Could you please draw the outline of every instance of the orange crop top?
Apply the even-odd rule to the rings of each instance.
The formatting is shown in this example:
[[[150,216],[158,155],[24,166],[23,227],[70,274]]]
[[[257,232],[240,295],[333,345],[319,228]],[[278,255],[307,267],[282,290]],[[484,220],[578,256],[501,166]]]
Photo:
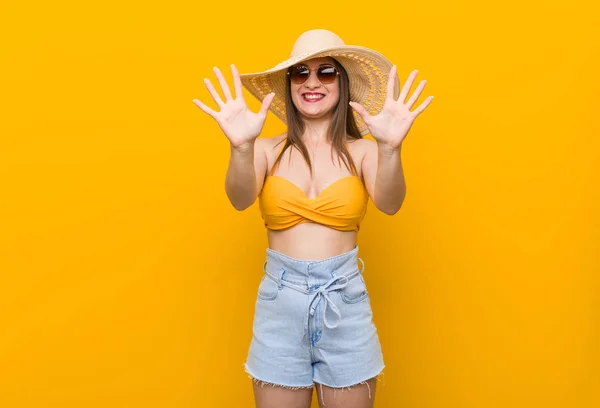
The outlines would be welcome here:
[[[259,206],[266,228],[273,230],[283,230],[305,222],[312,222],[321,224],[340,231],[358,231],[361,223],[365,215],[369,196],[360,178],[356,175],[344,177],[327,186],[318,196],[312,199],[308,198],[302,189],[287,179],[273,175],[275,165],[273,167],[263,184],[259,197]],[[278,155],[280,154],[285,142],[283,142]]]

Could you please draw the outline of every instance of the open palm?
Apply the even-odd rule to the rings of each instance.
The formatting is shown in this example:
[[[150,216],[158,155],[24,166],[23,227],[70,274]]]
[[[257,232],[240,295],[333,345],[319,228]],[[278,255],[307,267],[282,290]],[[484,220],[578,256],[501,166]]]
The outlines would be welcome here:
[[[407,102],[404,102],[418,72],[417,70],[412,71],[407,81],[404,85],[399,96],[398,100],[394,100],[394,89],[396,77],[396,66],[394,65],[390,72],[388,80],[386,97],[381,111],[376,116],[371,116],[362,105],[355,102],[350,102],[350,105],[354,108],[364,121],[374,139],[378,142],[384,143],[393,148],[398,148],[408,133],[415,119],[431,102],[434,96],[430,96],[413,111],[410,110],[420,95],[426,83],[425,79],[421,81],[413,94]]]
[[[243,96],[242,85],[238,71],[233,63],[231,69],[234,82],[235,98],[232,97],[229,87],[220,70],[216,67],[213,69],[218,80],[225,99],[224,102],[208,78],[204,78],[204,82],[213,99],[221,111],[218,112],[212,109],[197,99],[192,100],[196,105],[216,121],[234,148],[240,146],[252,141],[257,138],[260,134],[264,125],[269,107],[274,97],[274,93],[271,93],[264,97],[259,113],[255,113],[249,110]]]

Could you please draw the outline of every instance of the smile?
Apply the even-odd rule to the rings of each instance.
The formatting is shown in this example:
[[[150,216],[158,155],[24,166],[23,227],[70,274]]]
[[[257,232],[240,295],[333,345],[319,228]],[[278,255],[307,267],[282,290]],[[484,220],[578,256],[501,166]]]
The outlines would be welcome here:
[[[306,93],[302,95],[303,99],[308,102],[317,102],[323,99],[325,96],[324,94],[316,93]]]

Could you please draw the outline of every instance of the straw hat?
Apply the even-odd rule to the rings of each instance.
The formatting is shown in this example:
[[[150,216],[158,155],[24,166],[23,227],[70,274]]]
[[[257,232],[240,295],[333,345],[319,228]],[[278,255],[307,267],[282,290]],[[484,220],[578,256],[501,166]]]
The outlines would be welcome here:
[[[380,112],[386,96],[387,83],[392,64],[381,54],[373,50],[359,46],[346,45],[340,37],[331,31],[320,29],[306,31],[299,36],[293,47],[289,58],[266,71],[239,75],[243,86],[255,97],[262,102],[265,96],[271,92],[275,92],[275,96],[270,106],[270,110],[286,124],[285,102],[286,78],[287,68],[299,62],[313,58],[324,57],[331,57],[336,59],[348,73],[350,89],[350,100],[360,103],[372,116]],[[362,136],[368,134],[369,130],[356,111],[352,110]],[[400,91],[398,77],[395,82],[394,99],[398,98]]]

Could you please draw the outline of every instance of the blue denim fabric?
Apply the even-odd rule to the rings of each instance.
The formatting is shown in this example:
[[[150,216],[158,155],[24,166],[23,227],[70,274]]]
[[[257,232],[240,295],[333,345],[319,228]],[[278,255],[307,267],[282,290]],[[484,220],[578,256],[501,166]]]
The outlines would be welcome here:
[[[319,261],[299,260],[267,248],[266,260],[263,267],[264,274],[258,288],[253,325],[253,335],[245,364],[246,371],[257,380],[290,387],[306,387],[317,383],[332,387],[349,387],[378,375],[384,368],[382,352],[376,328],[373,322],[369,295],[363,278],[364,264],[358,256],[358,245],[351,251]],[[357,261],[361,262],[362,268],[358,269]]]

